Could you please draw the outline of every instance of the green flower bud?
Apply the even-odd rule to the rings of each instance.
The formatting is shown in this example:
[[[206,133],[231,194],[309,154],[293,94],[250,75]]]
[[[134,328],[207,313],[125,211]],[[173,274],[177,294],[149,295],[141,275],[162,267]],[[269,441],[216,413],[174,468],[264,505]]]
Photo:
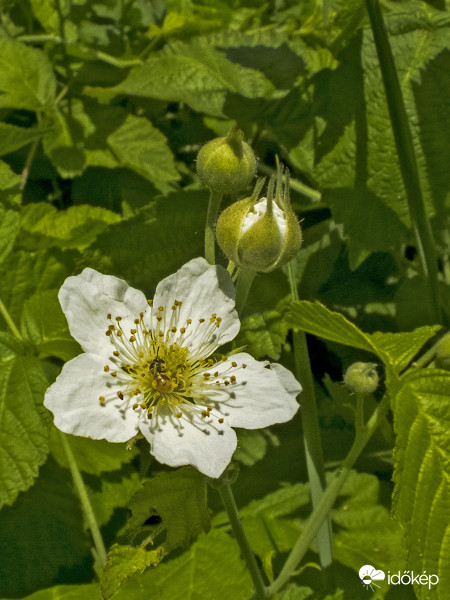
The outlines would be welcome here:
[[[372,363],[357,362],[349,366],[344,376],[344,384],[354,392],[360,394],[369,394],[375,391],[378,385],[379,379],[376,369],[376,364]]]
[[[450,333],[447,333],[437,342],[436,347],[436,353],[435,364],[436,368],[445,370],[450,371]]]
[[[218,220],[216,228],[216,236],[219,245],[230,260],[241,268],[257,271],[268,272],[283,265],[293,257],[301,245],[302,237],[300,226],[296,217],[290,205],[289,194],[289,175],[286,169],[286,182],[284,188],[282,184],[283,168],[279,166],[277,176],[270,179],[266,198],[257,199],[264,183],[264,179],[259,180],[251,197],[236,202],[223,211]],[[273,194],[276,182],[276,194]]]
[[[243,133],[235,127],[229,132],[227,136],[214,139],[202,147],[197,157],[197,172],[203,184],[212,191],[229,195],[235,195],[248,186],[255,175],[256,169],[256,159],[252,149],[243,139]]]

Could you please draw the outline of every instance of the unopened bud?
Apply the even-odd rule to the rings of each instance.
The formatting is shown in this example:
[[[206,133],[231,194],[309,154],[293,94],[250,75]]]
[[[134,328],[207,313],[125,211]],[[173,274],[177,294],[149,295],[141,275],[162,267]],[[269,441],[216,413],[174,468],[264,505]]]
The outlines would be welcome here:
[[[349,366],[344,376],[344,384],[352,391],[359,394],[369,394],[375,391],[379,382],[379,378],[376,369],[376,364],[372,363],[357,362]]]
[[[282,182],[283,168],[279,165],[276,177],[272,177],[269,183],[267,197],[258,198],[265,180],[259,180],[251,197],[236,202],[223,211],[218,220],[216,228],[217,241],[219,245],[230,260],[241,268],[257,271],[268,272],[283,265],[294,256],[301,244],[302,240],[300,225],[290,205],[289,194],[289,178],[287,170],[284,188]]]
[[[243,139],[243,133],[234,127],[226,137],[219,137],[209,142],[202,147],[197,157],[197,172],[203,184],[212,191],[233,196],[248,187],[255,175],[256,169],[256,159],[252,149]]]

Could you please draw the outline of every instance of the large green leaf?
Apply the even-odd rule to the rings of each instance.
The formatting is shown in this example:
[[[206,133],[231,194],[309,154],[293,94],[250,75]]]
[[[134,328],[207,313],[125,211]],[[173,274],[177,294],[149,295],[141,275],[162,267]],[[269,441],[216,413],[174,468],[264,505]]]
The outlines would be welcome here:
[[[155,569],[149,570],[138,578],[133,579],[125,584],[117,596],[118,600],[155,597],[159,600],[215,600],[219,598],[237,600],[247,600],[252,596],[253,588],[251,580],[245,565],[241,558],[237,544],[226,534],[220,531],[211,531],[208,535],[201,534],[198,539],[187,552],[173,560],[161,564]]]
[[[174,159],[171,151],[167,144],[165,136],[146,119],[129,115],[124,123],[108,137],[107,141],[109,146],[118,158],[122,166],[128,167],[147,178],[158,188],[163,191],[169,191],[171,185],[180,178],[175,167]]]
[[[439,584],[430,593],[427,586],[416,586],[415,591],[420,600],[430,599],[446,600],[450,586],[450,574],[448,568],[448,559],[450,555],[450,404],[450,373],[443,371],[428,369],[412,372],[405,377],[394,402],[394,425],[398,438],[395,454],[395,483],[394,502],[395,513],[405,532],[408,551],[408,567],[415,572],[439,575]]]
[[[38,49],[28,47],[17,41],[5,37],[0,39],[0,107],[6,107],[33,110],[39,110],[52,104],[55,100],[56,82],[50,62],[45,53]]]
[[[28,489],[32,484],[47,456],[50,425],[49,413],[42,405],[43,396],[47,383],[41,364],[37,359],[27,355],[25,346],[4,332],[0,332],[0,506],[13,503],[19,492]]]
[[[62,585],[40,590],[25,597],[24,600],[101,600],[100,590],[98,584],[86,584],[82,585]],[[0,600],[7,600],[9,599],[3,598]]]
[[[81,512],[78,499],[71,489],[71,478],[69,472],[58,467],[51,461],[43,467],[39,478],[36,483],[27,493],[21,494],[13,507],[6,507],[0,513],[0,550],[2,558],[0,569],[0,596],[18,597],[62,580],[70,581],[67,570],[65,579],[59,574],[64,570],[79,564],[89,555],[88,539],[83,530]]]
[[[190,43],[175,43],[167,46],[159,53],[151,56],[143,65],[134,67],[123,82],[112,88],[95,88],[89,92],[93,95],[108,96],[121,94],[166,100],[184,102],[190,105],[193,109],[207,114],[220,116],[223,112],[223,108],[227,93],[235,93],[251,98],[271,96],[275,87],[258,71],[240,66],[228,60],[210,44],[200,38]]]
[[[24,206],[22,216],[22,228],[23,234],[20,240],[22,247],[34,250],[56,246],[64,249],[77,248],[82,249],[90,245],[100,233],[107,229],[109,225],[120,221],[120,216],[107,209],[88,205],[73,206],[64,211],[58,211],[54,206],[44,203],[35,203]]]
[[[13,210],[5,210],[0,207],[0,263],[3,262],[10,252],[11,251],[20,228],[20,218],[19,213]]]
[[[132,514],[129,524],[131,530],[138,528],[152,515],[158,515],[167,531],[166,539],[163,544],[164,549],[167,553],[174,548],[187,545],[193,537],[208,529],[210,517],[206,502],[206,481],[203,475],[191,467],[184,467],[175,471],[163,472],[144,483],[143,487],[134,495],[129,504]]]
[[[19,127],[6,123],[0,123],[0,156],[13,152],[16,150],[41,138],[44,133],[38,129],[34,128]]]

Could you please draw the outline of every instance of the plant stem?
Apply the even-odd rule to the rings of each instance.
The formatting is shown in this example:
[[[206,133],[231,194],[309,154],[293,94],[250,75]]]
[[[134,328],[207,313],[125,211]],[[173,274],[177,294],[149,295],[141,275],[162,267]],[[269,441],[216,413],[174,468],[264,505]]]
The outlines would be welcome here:
[[[230,484],[225,477],[222,480],[222,486],[217,488],[228,516],[233,533],[240,548],[242,556],[246,563],[255,588],[255,599],[262,600],[267,598],[265,586],[255,558],[247,539],[239,516],[238,511]]]
[[[23,339],[18,329],[12,319],[6,307],[1,299],[0,300],[0,312],[14,335],[16,337],[20,340],[22,340]]]
[[[215,237],[214,228],[219,208],[223,195],[222,193],[211,191],[210,193],[205,230],[205,258],[211,265],[215,264]]]
[[[295,369],[295,373],[303,388],[301,408],[301,413],[306,460],[313,510],[317,508],[326,488],[326,483],[320,432],[313,379],[306,340],[306,334],[302,331],[293,331],[293,342]],[[332,534],[330,520],[326,518],[318,531],[317,540],[319,548],[320,564],[325,573],[326,586],[332,589],[334,581],[334,575],[331,568],[333,559],[332,552]],[[288,265],[288,270],[291,295],[294,301],[298,300],[297,288],[292,260]]]
[[[378,56],[398,157],[409,209],[413,225],[422,273],[427,284],[429,316],[432,322],[441,323],[442,316],[439,302],[438,271],[437,257],[431,227],[425,208],[409,122],[390,44],[378,0],[366,0],[366,3]]]
[[[26,161],[21,174],[22,182],[21,180],[20,189],[23,190],[25,188],[28,178],[31,166],[35,156],[40,140],[40,138],[33,142],[33,143],[27,156]]]
[[[236,288],[236,309],[239,316],[241,316],[247,297],[256,274],[256,271],[241,268],[238,272]]]
[[[356,434],[355,440],[349,453],[329,484],[318,505],[310,517],[276,580],[268,588],[269,595],[277,592],[286,584],[298,566],[332,507],[351,469],[388,410],[389,406],[389,399],[386,393],[364,428]]]
[[[96,553],[96,557],[102,567],[106,561],[106,551],[99,527],[97,523],[93,509],[88,496],[87,491],[75,458],[72,451],[68,440],[65,434],[58,430],[61,442],[64,449],[77,493],[80,499],[81,505],[89,527],[95,547]]]

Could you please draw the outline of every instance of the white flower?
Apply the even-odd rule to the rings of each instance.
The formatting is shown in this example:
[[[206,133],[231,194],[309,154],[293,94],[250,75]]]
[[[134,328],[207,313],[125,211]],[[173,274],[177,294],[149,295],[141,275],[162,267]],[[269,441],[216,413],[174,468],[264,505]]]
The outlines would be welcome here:
[[[54,415],[55,426],[66,433],[116,442],[127,442],[140,431],[151,444],[151,451],[158,461],[173,466],[190,464],[210,477],[219,477],[229,462],[238,442],[232,427],[254,429],[290,420],[299,408],[295,398],[302,388],[287,369],[277,364],[269,366],[244,353],[221,357],[211,356],[219,346],[233,339],[241,326],[234,307],[234,288],[228,273],[221,267],[209,265],[203,258],[197,258],[184,265],[179,271],[163,280],[157,287],[153,301],[147,301],[143,293],[128,286],[125,281],[87,269],[77,276],[66,279],[59,293],[60,303],[68,321],[71,334],[81,345],[85,353],[65,364],[57,380],[46,392],[44,404]]]

